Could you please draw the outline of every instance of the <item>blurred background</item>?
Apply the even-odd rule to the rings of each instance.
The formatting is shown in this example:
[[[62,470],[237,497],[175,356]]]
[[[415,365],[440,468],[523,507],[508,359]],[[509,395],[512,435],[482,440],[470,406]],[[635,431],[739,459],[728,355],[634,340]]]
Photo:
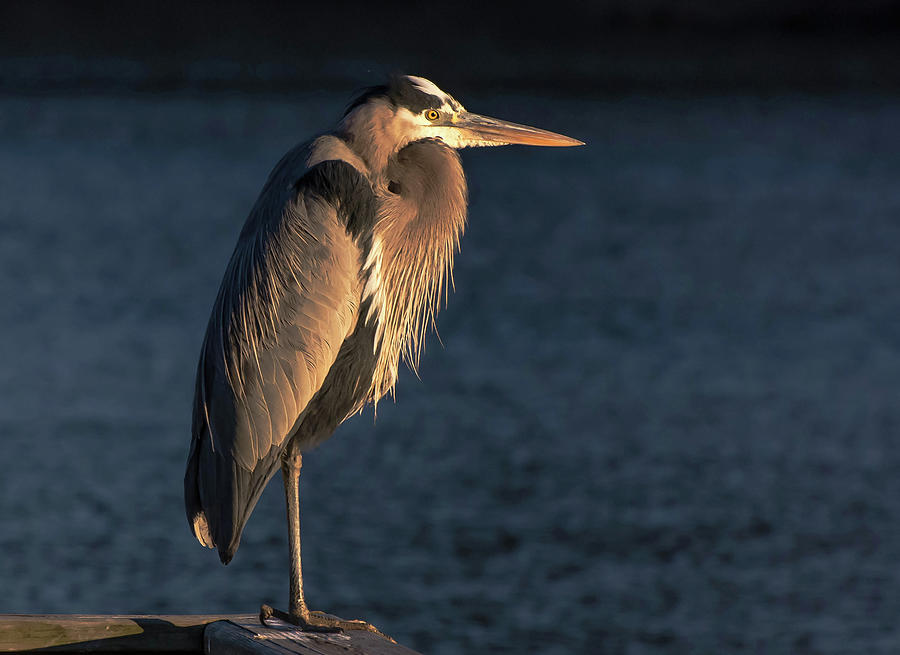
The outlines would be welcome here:
[[[396,399],[349,421],[305,461],[302,486],[306,591],[311,606],[375,623],[402,643],[427,653],[892,653],[900,649],[900,293],[900,10],[894,2],[665,2],[661,0],[490,4],[462,1],[451,3],[185,3],[7,2],[0,13],[0,613],[253,613],[263,600],[283,607],[287,599],[287,546],[281,486],[271,483],[246,529],[241,550],[227,568],[192,538],[183,513],[182,488],[196,360],[212,301],[241,225],[272,166],[291,145],[332,126],[355,91],[397,70],[427,76],[475,111],[570,134],[589,143],[580,149],[503,148],[462,152],[471,190],[470,223],[455,270],[456,289],[423,358],[421,380],[404,370]]]

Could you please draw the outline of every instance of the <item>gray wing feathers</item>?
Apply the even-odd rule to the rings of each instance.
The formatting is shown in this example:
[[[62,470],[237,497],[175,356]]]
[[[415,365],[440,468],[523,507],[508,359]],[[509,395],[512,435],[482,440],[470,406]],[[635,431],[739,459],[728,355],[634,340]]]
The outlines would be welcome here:
[[[360,252],[341,222],[335,207],[312,192],[300,190],[277,209],[267,207],[266,196],[276,195],[271,178],[247,223],[229,265],[208,326],[198,370],[193,426],[193,438],[185,484],[187,509],[196,537],[207,546],[215,544],[226,563],[236,550],[244,524],[269,479],[278,467],[281,450],[307,404],[322,384],[357,316],[359,293]]]

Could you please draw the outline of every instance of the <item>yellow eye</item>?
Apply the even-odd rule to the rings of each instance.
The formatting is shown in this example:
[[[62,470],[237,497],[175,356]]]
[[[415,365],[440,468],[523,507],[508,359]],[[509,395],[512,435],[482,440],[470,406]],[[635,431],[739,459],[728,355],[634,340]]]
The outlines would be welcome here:
[[[439,112],[433,109],[425,111],[425,116],[427,120],[432,121],[436,121],[439,117]]]

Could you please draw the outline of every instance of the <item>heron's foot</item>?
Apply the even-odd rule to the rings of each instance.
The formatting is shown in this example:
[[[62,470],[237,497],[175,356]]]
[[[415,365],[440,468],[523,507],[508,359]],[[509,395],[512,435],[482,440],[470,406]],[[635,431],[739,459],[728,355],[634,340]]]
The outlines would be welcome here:
[[[297,626],[304,631],[326,633],[334,633],[352,630],[362,630],[374,633],[396,644],[393,639],[376,628],[371,624],[361,620],[346,620],[337,618],[320,611],[310,611],[304,607],[300,613],[296,615],[284,612],[265,604],[260,609],[260,620],[262,624],[268,626],[268,621],[273,617]]]

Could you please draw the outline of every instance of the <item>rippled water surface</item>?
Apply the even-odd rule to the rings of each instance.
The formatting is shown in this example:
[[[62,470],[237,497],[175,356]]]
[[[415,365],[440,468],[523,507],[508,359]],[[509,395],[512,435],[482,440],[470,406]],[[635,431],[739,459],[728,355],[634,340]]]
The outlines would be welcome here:
[[[590,146],[572,150],[505,148],[463,153],[471,190],[470,224],[456,268],[456,288],[422,363],[420,378],[403,373],[396,399],[351,420],[305,461],[302,485],[306,590],[311,605],[348,617],[366,617],[402,642],[427,653],[896,652],[900,639],[900,292],[900,101],[889,96],[628,98],[594,101],[498,96],[462,99],[471,109],[576,135]],[[0,612],[127,613],[254,612],[261,601],[287,602],[286,538],[280,484],[271,484],[246,528],[241,550],[228,568],[195,542],[186,526],[181,495],[196,358],[211,303],[240,226],[270,168],[290,145],[332,124],[347,97],[245,98],[223,96],[0,98],[0,589]]]

